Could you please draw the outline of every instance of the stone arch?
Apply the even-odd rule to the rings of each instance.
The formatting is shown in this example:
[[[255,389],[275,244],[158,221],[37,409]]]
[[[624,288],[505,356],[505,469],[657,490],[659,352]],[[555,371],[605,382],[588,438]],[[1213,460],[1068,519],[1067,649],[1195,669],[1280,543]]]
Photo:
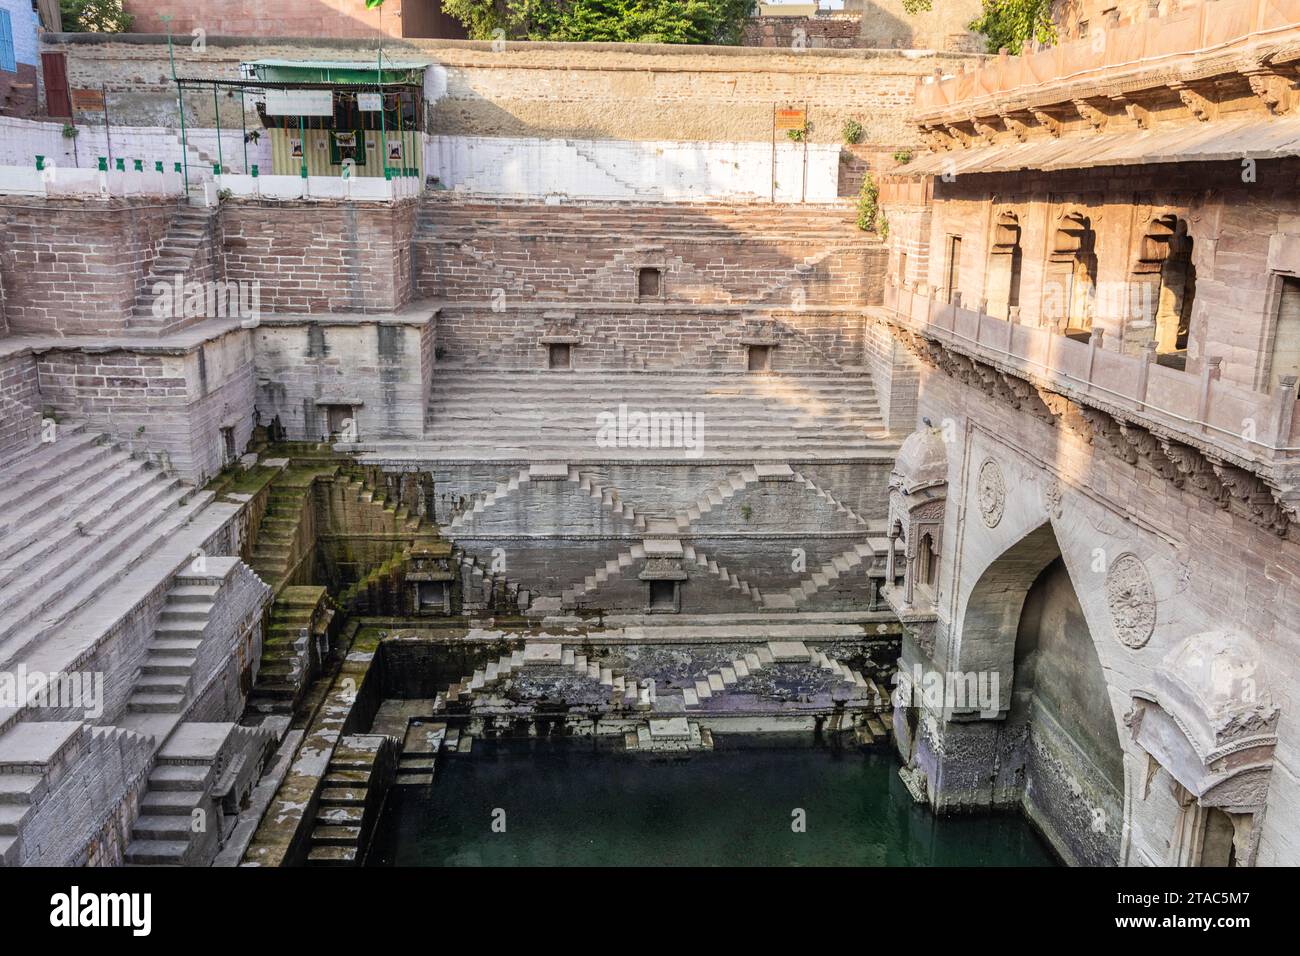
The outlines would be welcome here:
[[[1185,367],[1196,289],[1196,270],[1193,260],[1193,240],[1186,220],[1173,211],[1151,216],[1143,228],[1133,269],[1134,301],[1128,312],[1136,327],[1125,338],[1135,348],[1154,340],[1159,363],[1175,367]]]
[[[1096,248],[1097,234],[1090,216],[1079,210],[1065,211],[1054,222],[1049,245],[1044,293],[1047,298],[1043,312],[1048,324],[1057,326],[1060,331],[1069,336],[1086,340],[1091,333],[1095,308],[1098,268]]]
[[[999,771],[994,800],[1019,804],[1066,860],[1096,865],[1116,863],[1120,859],[1127,772],[1121,697],[1112,693],[1098,640],[1110,633],[1103,623],[1090,621],[1069,563],[1050,522],[1044,522],[1020,537],[986,566],[967,597],[961,617],[959,673],[996,673],[999,710],[996,726]]]
[[[1062,553],[1050,523],[1044,523],[1007,548],[983,570],[967,598],[962,620],[959,668],[964,671],[990,671],[1000,674],[999,708],[1004,712],[1008,708],[1014,675],[1014,638],[1029,589],[1042,571]]]
[[[1012,211],[1004,211],[995,218],[989,250],[989,258],[987,282],[987,307],[989,314],[1002,318],[1008,318],[1019,312],[1021,281],[1023,267],[1022,228],[1018,214]]]

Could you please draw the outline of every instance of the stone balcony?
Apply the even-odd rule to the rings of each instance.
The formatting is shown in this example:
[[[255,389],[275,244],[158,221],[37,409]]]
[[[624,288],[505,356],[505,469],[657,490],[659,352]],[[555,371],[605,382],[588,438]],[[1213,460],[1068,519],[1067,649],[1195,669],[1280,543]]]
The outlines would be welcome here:
[[[1153,348],[1136,357],[1103,347],[1099,331],[1086,343],[1044,328],[1018,324],[956,305],[936,301],[933,296],[891,284],[886,287],[883,307],[874,312],[897,330],[916,335],[997,375],[1010,376],[1042,396],[1055,395],[1106,414],[1123,441],[1138,447],[1137,431],[1141,432],[1145,446],[1159,445],[1174,464],[1187,463],[1189,449],[1196,449],[1198,462],[1191,470],[1212,473],[1223,488],[1242,487],[1242,472],[1256,477],[1248,496],[1273,496],[1279,509],[1289,515],[1295,510],[1300,472],[1300,420],[1296,415],[1296,380],[1287,375],[1270,394],[1220,380],[1220,359],[1209,356],[1198,374],[1157,364]]]

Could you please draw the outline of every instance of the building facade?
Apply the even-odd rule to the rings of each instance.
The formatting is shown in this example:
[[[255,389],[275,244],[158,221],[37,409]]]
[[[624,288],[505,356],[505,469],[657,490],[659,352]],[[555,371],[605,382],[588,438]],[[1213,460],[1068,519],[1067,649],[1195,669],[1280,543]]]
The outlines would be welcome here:
[[[897,709],[898,741],[918,787],[939,811],[1007,804],[1022,806],[1067,861],[1144,865],[1295,864],[1297,686],[1288,663],[1295,646],[1295,525],[1298,244],[1297,166],[1289,148],[1297,122],[1295,9],[1245,1],[1114,25],[1075,41],[920,86],[915,116],[935,150],[882,188],[892,247],[886,307],[875,314],[920,363],[919,403],[930,451],[915,463],[899,457],[890,533],[906,541],[906,579],[886,594],[908,628],[901,672],[996,673],[1002,697],[996,713],[975,711],[959,697]]]

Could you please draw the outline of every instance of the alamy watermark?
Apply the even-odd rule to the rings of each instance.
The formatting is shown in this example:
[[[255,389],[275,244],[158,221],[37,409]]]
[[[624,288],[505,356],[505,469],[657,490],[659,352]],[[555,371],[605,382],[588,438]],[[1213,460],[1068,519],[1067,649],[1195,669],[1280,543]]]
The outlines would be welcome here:
[[[704,445],[704,414],[697,412],[670,410],[630,410],[626,404],[619,404],[617,411],[602,411],[597,414],[597,446],[602,448],[661,449],[681,449],[687,458],[697,459],[702,456]]]
[[[895,707],[923,707],[930,710],[947,709],[979,712],[980,716],[987,719],[997,716],[1000,711],[1000,674],[996,671],[947,672],[924,668],[919,664],[914,664],[910,673],[901,669],[893,676],[895,688],[890,698]]]
[[[29,707],[64,710],[81,710],[87,719],[98,719],[104,713],[104,674],[100,672],[57,672],[29,671],[24,664],[19,664],[14,671],[0,671],[0,708],[12,708]]]
[[[172,281],[159,281],[152,286],[153,301],[152,310],[153,316],[160,319],[183,318],[215,318],[234,317],[255,323],[260,317],[260,281],[186,281],[178,274]]]

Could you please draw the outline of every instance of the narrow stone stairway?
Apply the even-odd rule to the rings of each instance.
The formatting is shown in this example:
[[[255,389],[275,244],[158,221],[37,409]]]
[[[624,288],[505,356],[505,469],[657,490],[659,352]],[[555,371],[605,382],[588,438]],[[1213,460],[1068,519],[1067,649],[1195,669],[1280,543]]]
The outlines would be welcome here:
[[[172,315],[156,315],[155,304],[159,298],[154,294],[155,285],[163,283],[174,288],[178,278],[183,284],[196,268],[196,262],[209,235],[216,209],[182,204],[176,210],[165,234],[159,245],[149,272],[140,284],[132,313],[127,320],[127,328],[135,330],[151,329],[160,331],[184,319],[184,302],[173,302]]]
[[[379,737],[367,735],[341,737],[330,759],[318,803],[307,859],[308,865],[327,866],[356,866],[362,863],[364,839],[378,814],[366,812],[375,803],[370,792],[372,786],[380,786],[379,767],[382,751]]]

